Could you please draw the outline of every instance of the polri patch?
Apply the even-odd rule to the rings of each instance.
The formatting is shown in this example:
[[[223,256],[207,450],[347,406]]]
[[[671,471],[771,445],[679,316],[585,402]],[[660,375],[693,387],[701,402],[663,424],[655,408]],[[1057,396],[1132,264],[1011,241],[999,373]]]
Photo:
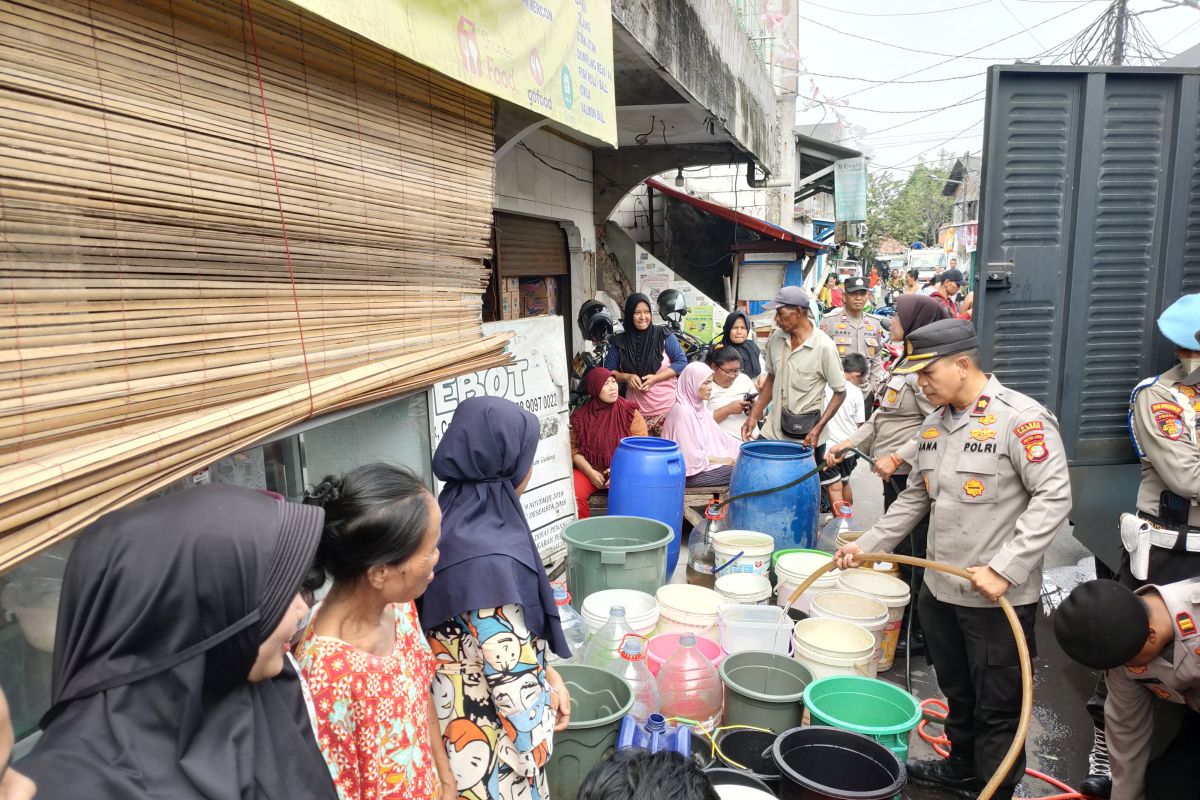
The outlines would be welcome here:
[[[1192,617],[1187,611],[1180,611],[1175,616],[1176,625],[1180,633],[1181,638],[1189,638],[1197,634],[1197,629]]]
[[[985,395],[981,395],[978,399],[971,413],[972,416],[980,416],[985,413],[991,402],[990,396]]]
[[[1183,429],[1183,424],[1181,416],[1169,411],[1158,411],[1154,417],[1156,426],[1161,433],[1167,438],[1173,441],[1177,441],[1182,437]]]
[[[1033,433],[1028,435],[1021,439],[1021,443],[1025,449],[1027,461],[1031,463],[1040,463],[1048,458],[1049,452],[1044,440],[1044,436],[1039,433]]]
[[[1039,431],[1044,431],[1044,424],[1040,421],[1035,420],[1019,424],[1014,430],[1014,434],[1020,439],[1031,433]]]
[[[985,487],[983,483],[976,479],[972,479],[965,482],[963,488],[965,493],[969,496],[975,498],[980,497],[984,492]]]
[[[922,438],[927,440],[939,438],[940,432],[938,429],[930,427],[921,433]]]

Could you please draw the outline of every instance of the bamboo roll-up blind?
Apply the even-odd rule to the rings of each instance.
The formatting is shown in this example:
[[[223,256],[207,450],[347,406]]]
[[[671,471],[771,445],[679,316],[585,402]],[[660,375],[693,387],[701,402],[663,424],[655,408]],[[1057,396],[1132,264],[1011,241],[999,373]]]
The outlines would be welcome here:
[[[285,4],[264,0],[22,0],[0,4],[0,572],[118,507],[309,416],[417,389],[447,377],[503,363],[504,337],[482,338],[478,321],[493,197],[493,136],[491,99]]]

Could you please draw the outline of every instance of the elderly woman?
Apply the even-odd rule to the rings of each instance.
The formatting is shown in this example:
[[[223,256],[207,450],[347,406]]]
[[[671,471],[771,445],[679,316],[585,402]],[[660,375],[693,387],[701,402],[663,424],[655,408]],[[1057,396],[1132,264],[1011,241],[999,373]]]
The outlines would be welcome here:
[[[630,436],[648,436],[647,425],[641,413],[633,403],[619,396],[619,387],[611,371],[602,367],[597,367],[589,371],[584,382],[590,399],[570,415],[570,439],[574,472],[574,486],[579,520],[590,517],[588,498],[597,491],[608,488],[612,457],[621,439]]]
[[[713,390],[713,370],[705,364],[692,363],[685,368],[679,379],[676,403],[665,419],[663,435],[679,444],[685,463],[686,485],[690,487],[718,486],[728,484],[732,471],[732,466],[738,455],[740,444],[721,429],[706,404]]]
[[[571,651],[562,631],[553,593],[518,498],[530,481],[540,428],[537,417],[505,399],[479,396],[460,403],[434,454],[433,470],[445,484],[438,500],[442,513],[441,561],[420,603],[421,621],[430,638],[436,662],[434,685],[435,707],[459,797],[493,800],[530,796],[549,798],[545,768],[553,750],[553,731],[565,728],[570,716],[569,696],[560,676],[546,662],[547,650],[569,659]]]
[[[675,401],[676,377],[688,363],[676,337],[663,326],[653,325],[651,300],[645,294],[634,293],[626,300],[623,317],[624,331],[613,338],[603,366],[612,371],[617,381],[626,387],[625,397],[633,402],[645,417],[650,435],[661,436],[663,420]]]
[[[43,735],[18,768],[36,783],[39,797],[126,800],[134,798],[277,800],[332,800],[338,797],[316,741],[300,683],[287,650],[308,609],[298,593],[321,534],[323,512],[248,488],[209,484],[141,503],[101,518],[81,535],[70,557],[64,579],[55,646],[52,706],[43,718]]]
[[[329,578],[333,583],[296,647],[297,658],[317,710],[318,739],[341,800],[384,800],[394,798],[456,796],[454,778],[448,763],[430,693],[435,661],[421,630],[414,603],[432,579],[438,561],[441,514],[436,501],[423,482],[401,468],[371,463],[341,477],[327,476],[304,500],[325,509],[325,522],[309,588],[323,586]]]
[[[731,348],[738,353],[742,366],[742,373],[755,383],[755,386],[761,386],[760,376],[763,372],[760,351],[757,344],[752,337],[752,330],[749,318],[745,312],[738,310],[728,315],[724,323],[721,344],[721,348]]]

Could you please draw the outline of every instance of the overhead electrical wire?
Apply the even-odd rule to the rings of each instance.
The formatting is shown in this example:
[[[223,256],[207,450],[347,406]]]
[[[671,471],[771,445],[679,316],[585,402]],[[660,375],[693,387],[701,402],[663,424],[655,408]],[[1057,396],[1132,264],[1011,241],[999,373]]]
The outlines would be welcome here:
[[[805,4],[826,10],[855,16],[870,17],[891,17],[920,16],[946,13],[978,6],[992,2],[992,0],[980,0],[976,2],[949,8],[926,11],[902,12],[889,12],[879,13],[851,11],[844,9],[823,5],[812,0],[801,0]]]
[[[800,95],[796,95],[799,99],[835,108],[864,112],[865,113],[888,114],[917,114],[929,112],[937,112],[945,110],[948,107],[943,107],[931,109],[915,109],[899,110],[875,109],[846,105],[841,104],[837,102],[823,101],[816,98]],[[977,100],[967,101],[968,102],[977,102]]]
[[[860,138],[865,139],[871,136],[906,126],[956,107],[974,102],[986,93],[986,87],[956,102],[940,108],[932,110],[930,112],[906,121],[864,135],[860,137],[854,135],[835,140],[833,143],[837,143]]]
[[[838,29],[817,20],[797,14],[797,18],[847,37],[861,40],[917,54],[948,57],[953,60],[966,59],[994,62],[998,60],[1017,60],[1014,58],[1001,58],[990,56],[976,56],[968,54],[957,55],[941,52],[916,49],[897,44],[852,33]]]
[[[913,80],[894,80],[886,81],[860,77],[821,73],[804,70],[794,70],[801,77],[808,76],[874,83],[915,84],[938,83],[979,77],[985,75],[986,71],[975,72],[967,74],[942,78],[937,78]]]

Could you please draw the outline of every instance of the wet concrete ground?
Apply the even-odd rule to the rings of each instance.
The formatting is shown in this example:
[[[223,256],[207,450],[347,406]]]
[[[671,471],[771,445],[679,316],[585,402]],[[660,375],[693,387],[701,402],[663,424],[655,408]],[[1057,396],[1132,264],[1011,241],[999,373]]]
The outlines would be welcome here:
[[[1038,654],[1034,661],[1034,711],[1026,747],[1029,767],[1076,787],[1086,773],[1088,753],[1092,743],[1092,724],[1084,705],[1096,682],[1096,673],[1073,662],[1063,654],[1056,641],[1048,617],[1049,610],[1079,582],[1094,577],[1091,554],[1071,535],[1070,525],[1064,525],[1046,555],[1042,605],[1035,632]],[[860,465],[852,476],[856,524],[868,525],[883,513],[882,490],[878,477]],[[933,671],[923,657],[915,657],[911,664],[912,691],[920,698],[941,697]],[[1027,776],[1017,791],[1018,796],[1032,798],[1059,794],[1059,789]],[[912,800],[939,800],[952,796],[939,791],[909,786],[903,796]],[[910,745],[910,758],[928,758],[935,756],[931,748],[914,733]],[[879,677],[901,686],[905,685],[903,660],[899,659],[893,669]],[[940,728],[931,725],[931,732],[940,733]]]

